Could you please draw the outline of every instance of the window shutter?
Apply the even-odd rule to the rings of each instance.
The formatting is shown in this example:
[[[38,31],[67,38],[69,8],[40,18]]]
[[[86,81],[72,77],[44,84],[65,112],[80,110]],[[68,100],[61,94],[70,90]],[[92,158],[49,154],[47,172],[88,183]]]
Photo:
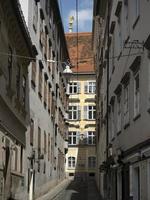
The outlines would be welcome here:
[[[88,93],[88,84],[87,81],[84,85],[84,93]]]
[[[87,119],[87,106],[84,106],[84,119]]]
[[[81,120],[81,108],[82,107],[78,106],[78,120]]]
[[[77,90],[78,94],[81,93],[81,83],[77,83]]]
[[[76,144],[78,145],[80,141],[80,133],[81,132],[77,131],[77,141],[76,139],[77,143]]]

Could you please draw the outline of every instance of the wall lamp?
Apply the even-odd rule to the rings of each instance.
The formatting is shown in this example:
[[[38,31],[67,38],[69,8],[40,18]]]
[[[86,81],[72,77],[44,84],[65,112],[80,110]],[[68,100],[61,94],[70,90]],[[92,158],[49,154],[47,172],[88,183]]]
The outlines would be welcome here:
[[[71,64],[69,62],[69,64],[65,62],[58,61],[52,60],[47,60],[47,62],[52,63],[61,63],[65,65],[65,67],[63,71],[63,74],[66,75],[71,75],[72,73],[72,71],[70,67]]]

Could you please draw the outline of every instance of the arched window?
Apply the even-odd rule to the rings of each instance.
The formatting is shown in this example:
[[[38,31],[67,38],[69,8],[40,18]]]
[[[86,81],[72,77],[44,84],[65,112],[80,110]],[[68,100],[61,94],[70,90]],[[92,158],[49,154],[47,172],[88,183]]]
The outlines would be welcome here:
[[[90,157],[88,157],[88,167],[91,168],[95,168],[96,166],[96,157],[92,156]]]
[[[75,157],[68,157],[68,167],[70,168],[74,168],[75,166]]]

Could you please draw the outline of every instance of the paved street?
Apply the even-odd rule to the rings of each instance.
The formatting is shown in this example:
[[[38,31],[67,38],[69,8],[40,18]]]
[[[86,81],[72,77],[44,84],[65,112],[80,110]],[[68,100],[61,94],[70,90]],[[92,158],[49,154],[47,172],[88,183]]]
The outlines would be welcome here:
[[[91,180],[86,182],[84,181],[72,181],[67,188],[63,189],[55,198],[52,199],[55,200],[93,200],[91,199],[96,200],[100,200],[100,198],[98,194],[98,192],[96,188],[95,182]]]

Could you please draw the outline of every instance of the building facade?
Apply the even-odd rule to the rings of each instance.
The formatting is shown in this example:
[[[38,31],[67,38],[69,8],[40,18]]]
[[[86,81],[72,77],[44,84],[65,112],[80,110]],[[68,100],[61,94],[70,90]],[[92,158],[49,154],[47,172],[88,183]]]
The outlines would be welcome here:
[[[10,1],[0,1],[0,199],[5,200],[11,198],[16,199],[21,199],[24,192],[25,174],[26,173],[24,160],[25,156],[26,139],[25,135],[26,135],[27,126],[29,126],[28,114],[29,110],[29,89],[28,70],[28,66],[30,62],[26,57],[34,57],[34,54],[32,52],[32,44],[23,16],[20,6],[19,2],[14,0]]]
[[[76,178],[85,180],[91,177],[92,179],[95,175],[96,160],[95,151],[95,118],[96,114],[95,97],[95,91],[96,87],[94,66],[93,64],[92,45],[91,41],[92,41],[92,33],[78,33],[78,37],[76,33],[70,33],[66,34],[67,44],[70,57],[71,61],[74,66],[72,69],[73,73],[70,79],[68,89],[69,99],[68,120],[69,124],[68,141],[68,152],[66,156],[66,170],[67,176],[73,176]],[[76,46],[78,42],[78,47]]]
[[[69,60],[66,44],[62,22],[57,1],[42,1],[30,0],[26,1],[20,0],[21,4],[34,47],[36,54],[36,58],[29,67],[29,91],[30,121],[30,125],[26,134],[26,142],[27,146],[26,157],[27,161],[26,186],[26,190],[28,191],[28,195],[30,199],[38,197],[47,192],[59,182],[65,178],[65,156],[67,145],[66,139],[67,133],[66,113],[67,107],[68,97],[66,93],[67,80],[63,73],[64,67],[64,62]]]
[[[105,150],[106,156],[103,163],[98,166],[101,174],[106,175],[104,181],[100,178],[99,182],[103,182],[101,193],[105,193],[104,197],[111,199],[125,200],[129,199],[138,200],[148,200],[150,197],[149,189],[150,185],[150,162],[149,158],[150,154],[149,111],[149,99],[150,89],[149,69],[150,61],[149,57],[150,43],[150,29],[147,25],[149,17],[150,2],[137,0],[131,1],[126,0],[120,1],[95,1],[95,4],[100,5],[98,10],[95,6],[95,16],[98,16],[104,20],[103,25],[103,32],[102,37],[99,35],[103,42],[97,49],[96,55],[100,54],[98,61],[96,61],[97,68],[102,68],[102,79],[101,81],[103,89],[102,90],[100,85],[99,88],[102,92],[102,98],[98,99],[100,107],[99,110],[101,114],[99,117],[104,126],[105,132],[98,130],[97,135],[105,135],[106,146]],[[103,146],[99,146],[99,151],[102,151]]]

